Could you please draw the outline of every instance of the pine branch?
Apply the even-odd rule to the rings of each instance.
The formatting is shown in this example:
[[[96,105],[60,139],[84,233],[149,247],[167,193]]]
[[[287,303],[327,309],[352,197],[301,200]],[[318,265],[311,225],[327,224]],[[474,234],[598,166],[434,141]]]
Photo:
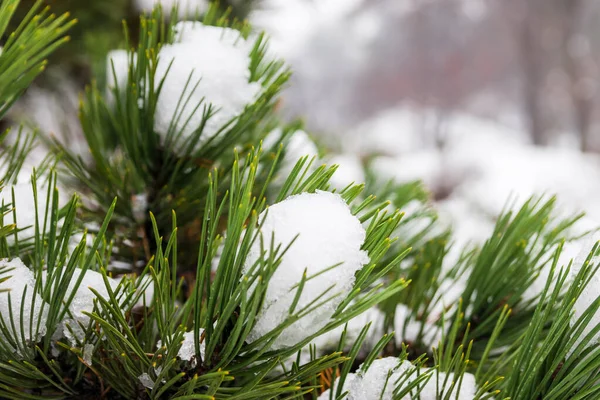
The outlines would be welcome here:
[[[560,247],[555,253],[551,275],[542,293],[540,302],[536,308],[530,326],[524,334],[514,355],[510,356],[511,367],[502,394],[511,398],[530,398],[561,399],[567,398],[588,399],[596,398],[600,390],[598,382],[598,372],[600,368],[599,347],[594,337],[600,332],[600,326],[594,318],[600,307],[600,297],[595,299],[588,308],[584,310],[578,319],[572,319],[575,305],[594,274],[598,272],[599,265],[595,263],[599,248],[596,244],[580,269],[575,275],[572,282],[567,281],[572,265],[562,268],[557,267]]]
[[[176,210],[180,220],[187,223],[180,230],[180,240],[186,239],[185,232],[197,226],[208,187],[209,172],[218,165],[221,185],[217,190],[221,194],[229,183],[234,148],[240,149],[242,159],[249,151],[251,145],[258,142],[266,133],[262,122],[269,120],[278,91],[289,75],[281,62],[266,59],[267,44],[263,36],[249,37],[249,26],[233,22],[233,27],[240,30],[241,40],[252,40],[253,45],[250,55],[250,82],[259,82],[263,90],[254,103],[248,105],[242,114],[228,122],[212,137],[199,143],[200,138],[206,136],[207,125],[219,111],[209,103],[192,104],[192,97],[199,84],[197,74],[190,75],[176,106],[167,134],[163,141],[155,129],[155,116],[158,100],[167,76],[156,76],[157,66],[170,60],[160,60],[161,47],[174,41],[172,30],[175,21],[165,22],[159,8],[149,17],[141,17],[139,37],[146,38],[128,55],[129,70],[125,86],[120,86],[114,63],[111,74],[116,84],[105,97],[95,85],[88,89],[81,110],[81,121],[94,163],[86,163],[56,141],[56,146],[66,167],[79,181],[80,187],[94,199],[87,204],[89,221],[98,220],[104,214],[113,197],[132,200],[120,203],[115,211],[120,231],[112,230],[124,260],[134,264],[139,261],[145,262],[153,251],[152,226],[146,216],[148,211],[153,211],[160,230],[169,225],[172,209]],[[214,6],[204,17],[204,24],[227,27],[227,14],[221,15]],[[195,114],[201,116],[199,126],[193,126],[193,133],[184,138],[183,134]],[[134,242],[133,246],[124,245],[124,238]],[[184,116],[184,111],[190,109],[194,112]],[[160,235],[167,235],[169,231],[162,231]]]
[[[75,21],[69,21],[69,14],[64,14],[56,18],[47,8],[40,11],[42,4],[41,0],[34,5],[15,31],[6,36],[6,41],[0,55],[0,120],[38,74],[44,70],[46,64],[45,59],[55,50],[70,39],[64,34],[74,25]],[[0,6],[0,37],[5,37],[7,28],[20,0],[5,0]]]

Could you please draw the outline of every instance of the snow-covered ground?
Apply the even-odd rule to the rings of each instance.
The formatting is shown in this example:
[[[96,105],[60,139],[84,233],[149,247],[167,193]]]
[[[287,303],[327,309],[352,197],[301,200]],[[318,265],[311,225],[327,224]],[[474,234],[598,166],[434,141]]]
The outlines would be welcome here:
[[[330,160],[340,164],[340,182],[335,182],[336,187],[352,180],[359,182],[365,178],[356,168],[356,161],[369,159],[369,166],[382,181],[391,179],[399,183],[422,180],[431,191],[442,221],[453,226],[458,244],[483,240],[491,233],[495,218],[507,204],[520,204],[532,195],[557,195],[560,210],[565,216],[585,211],[588,215],[577,227],[582,230],[600,227],[600,206],[596,200],[600,194],[600,156],[580,153],[573,145],[574,134],[569,132],[551,139],[552,147],[538,147],[531,145],[518,105],[504,102],[497,96],[484,90],[456,109],[451,111],[420,106],[408,101],[373,112],[371,117],[355,125],[356,114],[349,102],[361,93],[351,89],[355,79],[363,79],[369,65],[400,62],[395,59],[369,59],[369,47],[382,47],[388,41],[403,41],[380,31],[389,15],[399,18],[412,12],[410,2],[381,1],[375,6],[362,0],[325,0],[317,2],[297,0],[266,0],[261,8],[250,16],[251,21],[272,36],[273,47],[289,61],[295,73],[292,90],[285,93],[284,102],[306,117],[309,127],[315,127],[327,136],[315,138],[331,144],[331,136],[337,137],[337,155]],[[468,18],[476,20],[488,13],[485,3],[477,0],[462,0],[460,11]]]
[[[597,201],[600,194],[600,157],[592,154],[584,154],[572,149],[556,147],[538,147],[528,144],[525,134],[495,122],[466,114],[457,114],[445,122],[443,145],[439,146],[427,140],[427,131],[416,122],[423,116],[417,110],[399,107],[395,110],[388,110],[380,116],[359,126],[351,136],[356,142],[350,142],[350,151],[354,152],[358,150],[380,154],[371,163],[371,167],[382,180],[391,179],[399,183],[422,179],[431,190],[441,214],[455,226],[459,241],[468,241],[486,237],[491,231],[493,220],[509,202],[519,204],[533,195],[557,195],[560,212],[570,216],[584,210],[588,215],[578,226],[583,229],[592,229],[600,225],[600,206]]]
[[[367,59],[369,47],[382,46],[382,41],[400,40],[380,32],[384,20],[392,14],[398,18],[411,12],[411,2],[383,1],[374,6],[362,0],[325,0],[317,2],[297,0],[267,0],[250,17],[251,22],[271,34],[273,47],[287,59],[295,72],[294,89],[283,101],[294,106],[306,104],[306,109],[302,110],[310,126],[341,128],[338,132],[326,132],[344,138],[339,140],[341,153],[363,156],[380,155],[370,164],[382,178],[392,178],[399,182],[422,179],[436,196],[439,210],[457,225],[458,234],[466,239],[477,237],[491,229],[490,220],[499,213],[510,197],[518,203],[533,194],[556,194],[565,213],[584,210],[589,214],[585,227],[600,225],[600,208],[594,200],[599,192],[600,159],[592,155],[583,155],[569,148],[563,139],[558,147],[537,148],[530,145],[519,116],[515,118],[517,105],[499,104],[498,98],[482,93],[452,112],[404,103],[381,110],[365,121],[350,129],[334,121],[349,121],[355,118],[344,103],[350,93],[343,93],[343,87],[351,87],[353,78],[361,78],[365,70],[365,63],[392,63],[391,59]],[[485,3],[477,0],[463,0],[460,9],[467,18],[478,19],[488,13]],[[486,97],[487,110],[485,119],[465,110],[477,109]],[[319,90],[327,92],[313,98],[311,92]],[[311,97],[309,103],[298,98]]]

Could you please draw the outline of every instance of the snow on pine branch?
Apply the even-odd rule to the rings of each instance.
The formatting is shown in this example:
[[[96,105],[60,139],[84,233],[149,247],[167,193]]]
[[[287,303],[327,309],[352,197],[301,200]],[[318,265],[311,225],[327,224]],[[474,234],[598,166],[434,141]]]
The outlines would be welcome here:
[[[135,0],[135,7],[142,12],[151,12],[156,6],[161,5],[165,14],[166,15],[170,15],[172,11],[173,7],[177,6],[177,10],[179,18],[191,17],[202,14],[207,10],[209,5],[207,0]]]
[[[335,309],[352,289],[356,272],[369,262],[368,254],[360,248],[364,243],[366,233],[359,220],[351,214],[348,206],[339,195],[319,191],[313,194],[307,193],[294,196],[272,206],[259,217],[264,221],[261,229],[262,241],[256,241],[247,258],[246,269],[248,269],[260,258],[263,251],[269,248],[272,235],[275,241],[275,246],[281,244],[283,249],[290,243],[293,243],[283,256],[281,263],[270,280],[263,306],[255,326],[249,336],[249,342],[255,341],[280,325],[287,317],[297,291],[297,285],[301,281],[305,269],[308,278],[296,307],[296,311],[301,311],[325,292],[325,299],[335,293],[340,293],[338,297],[300,319],[285,329],[272,345],[273,350],[294,345],[325,326]],[[315,280],[309,277],[321,273]]]
[[[13,343],[21,343],[22,339],[27,343],[35,343],[46,334],[46,322],[49,306],[36,290],[36,279],[33,272],[18,258],[0,260],[0,269],[8,268],[12,270],[7,272],[8,279],[0,282],[0,327],[5,327],[9,335],[4,334],[4,329],[0,329],[0,340],[3,346],[9,346],[18,356],[24,356],[20,345],[13,345]]]
[[[154,84],[157,89],[162,81],[162,87],[157,102],[154,128],[164,144],[167,140],[177,139],[175,151],[182,152],[184,142],[194,135],[204,120],[206,124],[194,146],[196,150],[218,133],[233,120],[241,115],[246,108],[257,100],[262,90],[261,83],[251,81],[251,54],[255,44],[252,39],[245,39],[240,31],[230,28],[205,25],[199,22],[181,21],[173,27],[175,39],[173,43],[162,45],[158,53],[158,62],[155,73]],[[108,80],[110,88],[118,87],[121,91],[127,84],[131,60],[136,63],[136,57],[123,50],[115,50],[108,54]],[[209,120],[205,119],[210,106]],[[112,102],[110,93],[108,100]]]

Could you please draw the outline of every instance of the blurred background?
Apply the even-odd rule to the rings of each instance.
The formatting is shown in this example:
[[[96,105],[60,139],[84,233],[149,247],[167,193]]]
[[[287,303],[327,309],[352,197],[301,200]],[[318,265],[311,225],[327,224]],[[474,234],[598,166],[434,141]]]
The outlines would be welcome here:
[[[325,158],[340,163],[340,172],[352,180],[365,180],[362,168],[379,180],[391,180],[400,183],[422,180],[430,191],[430,202],[440,213],[440,217],[455,227],[458,241],[474,241],[490,232],[495,217],[510,199],[525,200],[530,194],[557,194],[564,213],[587,211],[583,229],[600,226],[600,111],[599,97],[600,25],[600,1],[592,0],[232,0],[220,4],[231,7],[236,18],[247,18],[257,30],[265,30],[271,37],[272,50],[286,60],[295,74],[283,95],[281,112],[284,119],[302,118],[312,139],[336,156]],[[160,2],[168,9],[175,0],[47,0],[55,12],[69,11],[81,21],[71,33],[73,41],[56,54],[46,74],[30,89],[11,117],[14,124],[23,122],[69,141],[85,154],[77,119],[78,95],[95,78],[101,85],[106,74],[106,53],[123,45],[123,19],[135,33],[138,15]],[[206,0],[182,0],[180,14],[206,9]]]

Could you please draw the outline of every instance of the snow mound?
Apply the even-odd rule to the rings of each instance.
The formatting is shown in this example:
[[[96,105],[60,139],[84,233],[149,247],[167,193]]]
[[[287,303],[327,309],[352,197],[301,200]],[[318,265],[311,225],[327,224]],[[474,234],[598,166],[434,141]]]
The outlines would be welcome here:
[[[31,238],[35,235],[36,211],[33,190],[31,183],[22,183],[13,186],[15,201],[13,204],[11,187],[5,187],[0,194],[1,200],[4,205],[12,205],[15,210],[17,228],[21,230],[18,233],[20,240]],[[38,198],[37,200],[39,216],[38,221],[40,225],[40,230],[43,229],[44,221],[44,214],[46,209],[47,189],[48,188],[38,185],[37,189],[38,193]],[[15,221],[12,211],[4,216],[3,222],[5,226],[16,222]],[[11,234],[7,238],[9,241],[14,240]]]
[[[436,400],[439,398],[446,398],[460,400],[473,400],[477,392],[477,388],[474,375],[465,372],[460,382],[455,382],[455,373],[448,373],[448,374],[436,371],[426,382],[419,394],[421,400]],[[438,390],[440,390],[440,396],[436,395]],[[450,390],[449,390],[454,382],[455,386]],[[426,368],[422,371],[425,372]],[[442,392],[442,386],[444,389]]]
[[[296,285],[300,282],[305,268],[308,278],[333,266],[338,266],[323,273],[315,279],[310,279],[306,283],[296,308],[296,312],[302,310],[323,293],[328,291],[331,285],[335,286],[326,297],[339,293],[337,297],[323,306],[313,311],[284,330],[271,347],[275,349],[294,345],[324,327],[336,308],[353,287],[356,272],[362,268],[369,260],[367,253],[361,249],[366,233],[359,220],[351,214],[349,207],[339,195],[319,191],[315,193],[305,193],[291,197],[270,207],[267,213],[262,213],[259,220],[264,221],[261,232],[264,248],[268,249],[273,234],[276,243],[284,248],[295,239],[288,251],[284,254],[278,269],[271,278],[264,303],[256,324],[249,335],[249,342],[257,340],[278,326],[285,320],[296,293]],[[261,257],[261,243],[257,240],[254,244],[247,259],[245,269],[247,270]]]
[[[90,289],[96,290],[101,297],[107,299],[110,297],[101,273],[88,269],[75,293],[73,300],[69,306],[69,310],[73,318],[68,318],[62,323],[64,335],[73,346],[84,338],[84,330],[80,325],[87,327],[91,318],[83,313],[85,312],[90,313],[94,311],[94,300],[96,296]],[[76,269],[73,275],[65,296],[66,299],[73,293],[75,285],[82,273],[80,269]],[[109,277],[107,278],[112,290],[115,291],[118,285],[118,281]],[[70,327],[73,332],[68,329]]]
[[[35,290],[35,277],[33,272],[18,258],[11,259],[0,259],[0,270],[12,269],[2,274],[1,278],[10,277],[5,281],[0,283],[0,315],[3,321],[10,333],[10,337],[19,338],[24,337],[27,342],[37,342],[40,338],[46,334],[46,323],[49,306]],[[0,332],[0,338],[6,344],[10,343],[4,339],[4,335]],[[14,331],[10,319],[11,313],[14,325]],[[39,323],[39,330],[36,336],[36,328]],[[24,330],[21,330],[21,317]],[[19,349],[14,350],[19,354]],[[9,307],[9,295],[11,300]],[[25,297],[22,296],[26,290]],[[23,313],[20,312],[23,306]]]
[[[243,37],[239,31],[224,27],[207,26],[199,22],[182,21],[173,26],[175,43],[163,45],[158,54],[159,61],[155,73],[155,87],[163,84],[157,103],[155,115],[155,130],[163,142],[176,140],[175,152],[183,152],[186,147],[186,141],[201,127],[204,116],[204,111],[211,107],[211,113],[194,148],[198,149],[217,134],[220,130],[240,116],[248,105],[254,104],[263,89],[259,82],[250,82],[250,55],[254,46],[254,41]],[[125,50],[115,50],[110,52],[107,58],[107,80],[109,88],[118,87],[120,91],[127,85],[131,54]],[[107,93],[109,103],[113,102],[112,93]]]
[[[170,134],[170,129],[173,119],[174,134],[180,133],[178,151],[182,151],[185,139],[191,137],[202,124],[204,108],[212,105],[213,115],[209,118],[195,147],[197,148],[213,137],[227,124],[242,113],[247,105],[251,104],[257,99],[262,87],[258,82],[250,82],[250,64],[249,45],[239,32],[232,29],[208,26],[198,23],[180,22],[174,28],[179,42],[164,45],[159,52],[159,61],[156,73],[156,85],[164,78],[163,87],[158,99],[155,120],[155,130],[165,142]]]
[[[436,187],[440,179],[441,161],[439,152],[435,150],[420,150],[409,154],[405,154],[396,157],[386,156],[381,156],[377,157],[371,161],[370,167],[382,184],[391,181],[401,183],[405,183],[420,180],[429,188]]]
[[[361,331],[367,323],[372,322],[361,349],[361,354],[370,351],[384,335],[384,329],[385,315],[378,307],[373,307],[369,309],[348,321],[347,325],[345,346],[343,350],[348,351],[355,343]],[[296,353],[281,362],[285,368],[277,367],[277,371],[282,373],[291,370],[295,362],[299,365],[304,365],[311,362],[310,345],[314,345],[317,357],[325,356],[336,350],[339,345],[340,338],[346,325],[342,325],[315,338],[310,344],[303,347],[300,353],[300,358],[299,363]]]
[[[356,374],[348,374],[342,391],[348,391],[347,400],[392,400],[395,389],[399,386],[403,387],[408,385],[416,379],[417,375],[413,365],[407,361],[401,361],[395,357],[386,357],[372,362],[367,371],[363,371],[361,366]],[[455,379],[454,373],[447,374],[435,371],[430,377],[418,385],[422,388],[418,398],[415,392],[405,396],[403,400],[415,399],[426,400],[436,400],[440,398],[450,398],[460,400],[474,400],[477,389],[474,375],[465,372],[460,382],[456,382],[453,388],[449,390]],[[330,389],[321,394],[318,400],[328,400],[330,395]],[[418,373],[423,374],[427,372],[428,368],[424,368]],[[438,390],[442,392],[441,397],[436,395]],[[332,390],[337,390],[335,383]]]
[[[348,400],[365,400],[392,399],[396,381],[405,373],[414,367],[407,361],[399,362],[399,359],[394,357],[387,357],[373,361],[366,372],[360,370],[357,374],[357,379],[354,379],[348,387],[350,392]]]
[[[572,328],[580,317],[581,318],[586,311],[597,299],[600,295],[600,273],[596,272],[584,289],[574,304],[574,308],[570,323]],[[582,268],[594,244],[593,240],[590,238],[581,245],[579,254],[574,258],[570,274],[571,281],[573,281]],[[580,345],[582,339],[590,333],[600,322],[600,311],[597,311],[572,347],[573,350]],[[600,333],[597,333],[592,339],[589,345],[593,345],[600,340]],[[592,264],[597,264],[600,260],[597,256],[591,259]]]
[[[427,136],[420,133],[423,129],[424,117],[418,113],[411,109],[400,108],[400,109],[393,108],[381,111],[371,118],[358,125],[354,130],[349,133],[349,140],[345,142],[349,151],[363,155],[376,154],[382,154],[391,156],[403,154],[409,154],[422,149],[428,146]]]

